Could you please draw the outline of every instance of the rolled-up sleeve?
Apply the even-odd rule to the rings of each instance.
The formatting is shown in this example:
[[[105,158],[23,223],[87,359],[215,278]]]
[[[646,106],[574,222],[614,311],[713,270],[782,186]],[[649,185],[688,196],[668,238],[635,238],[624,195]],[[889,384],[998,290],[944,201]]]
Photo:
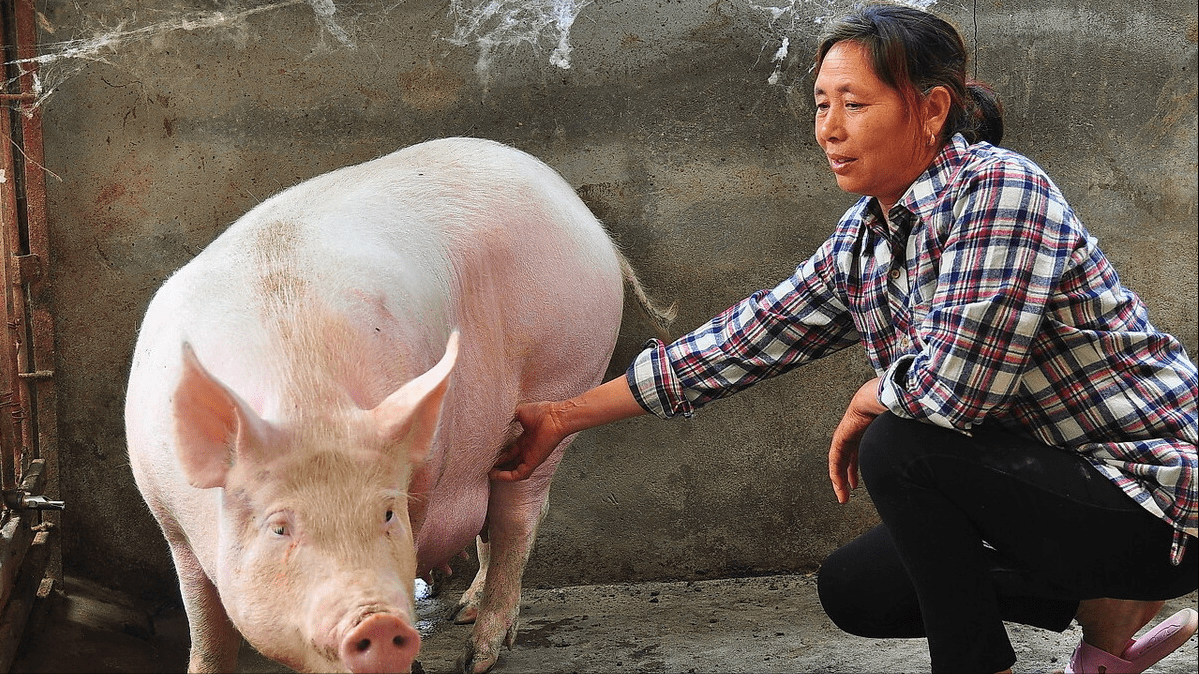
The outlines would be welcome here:
[[[759,290],[670,345],[652,339],[629,367],[625,375],[637,401],[648,411],[662,418],[691,415],[702,406],[858,341],[857,333],[845,305],[835,290],[835,241],[829,241],[791,276],[772,290]]]

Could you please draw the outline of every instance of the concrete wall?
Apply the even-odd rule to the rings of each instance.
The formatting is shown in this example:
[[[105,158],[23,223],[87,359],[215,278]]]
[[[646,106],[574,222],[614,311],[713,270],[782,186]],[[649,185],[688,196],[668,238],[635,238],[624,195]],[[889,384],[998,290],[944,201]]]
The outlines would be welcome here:
[[[162,280],[256,202],[305,178],[426,139],[451,135],[487,136],[532,152],[558,169],[608,225],[658,299],[679,301],[678,330],[687,331],[743,296],[784,277],[819,245],[853,197],[839,192],[813,139],[808,69],[819,21],[846,0],[773,2],[786,10],[776,20],[744,1],[596,0],[582,8],[569,32],[569,70],[550,63],[559,37],[550,30],[532,47],[450,42],[462,20],[444,0],[361,2],[293,1],[257,8],[226,2],[44,0],[45,100],[56,310],[67,570],[148,592],[174,586],[165,545],[135,489],[124,450],[121,411],[133,340],[147,300]],[[526,579],[532,584],[699,577],[814,569],[825,555],[875,521],[865,493],[838,507],[827,481],[828,440],[852,392],[870,375],[860,352],[852,349],[709,407],[691,422],[637,419],[585,434],[566,457]],[[1178,336],[1196,354],[1196,9],[1192,0],[988,0],[933,4],[960,26],[976,50],[978,78],[994,83],[1007,102],[1008,144],[1045,166],[1098,237],[1128,283],[1144,296],[1156,324]],[[619,373],[651,331],[634,312],[626,321],[611,373]],[[772,61],[785,34],[790,42],[785,59]]]

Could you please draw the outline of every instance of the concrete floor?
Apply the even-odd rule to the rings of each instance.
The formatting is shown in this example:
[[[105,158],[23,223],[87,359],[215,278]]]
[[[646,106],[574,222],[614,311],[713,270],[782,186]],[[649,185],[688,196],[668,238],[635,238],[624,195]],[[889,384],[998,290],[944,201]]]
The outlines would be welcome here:
[[[524,590],[522,629],[516,645],[493,671],[499,674],[566,672],[595,673],[620,672],[927,672],[927,654],[923,640],[869,640],[843,634],[826,619],[819,605],[812,576],[779,576],[694,582],[605,585]],[[149,607],[89,583],[68,579],[66,593],[53,600],[38,632],[28,634],[12,672],[166,672],[186,669],[187,621],[179,609]],[[426,674],[450,673],[470,627],[453,625],[447,616],[459,590],[451,586],[440,597],[422,600],[419,612],[424,643],[420,660]],[[1076,627],[1061,635],[1010,624],[1008,628],[1018,655],[1017,672],[1060,672],[1081,634]],[[1197,640],[1193,637],[1187,645],[1147,671],[1156,673],[1191,674],[1197,672]],[[247,648],[243,649],[238,671],[263,674],[289,671]],[[1198,603],[1199,595],[1195,593],[1168,603],[1163,616]]]

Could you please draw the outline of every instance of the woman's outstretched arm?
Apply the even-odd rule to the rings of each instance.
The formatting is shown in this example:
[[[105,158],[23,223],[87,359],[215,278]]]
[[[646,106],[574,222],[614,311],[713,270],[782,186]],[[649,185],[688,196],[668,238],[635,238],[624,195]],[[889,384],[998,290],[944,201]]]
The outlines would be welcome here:
[[[568,435],[622,419],[648,414],[646,410],[636,401],[625,377],[621,376],[567,400],[548,402],[537,402],[520,405],[515,409],[515,418],[524,429],[522,434],[500,454],[490,474],[492,480],[515,481],[527,478]]]

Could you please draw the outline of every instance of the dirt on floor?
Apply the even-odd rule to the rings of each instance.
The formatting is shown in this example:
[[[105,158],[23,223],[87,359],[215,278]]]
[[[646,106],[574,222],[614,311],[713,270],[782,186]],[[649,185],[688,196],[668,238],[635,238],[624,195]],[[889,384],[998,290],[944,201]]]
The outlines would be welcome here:
[[[924,640],[866,640],[843,633],[830,623],[819,606],[813,576],[774,576],[690,582],[601,585],[524,590],[521,613],[521,630],[515,647],[503,655],[495,674],[646,672],[678,673],[789,672],[923,672],[929,669]],[[84,581],[68,578],[64,593],[55,595],[33,631],[29,632],[11,672],[180,672],[186,669],[188,639],[186,618],[179,608],[149,605]],[[421,600],[418,608],[423,644],[419,663],[427,674],[453,673],[470,626],[452,624],[448,616],[461,588],[449,587],[438,596]],[[1016,672],[1061,672],[1081,634],[1077,626],[1061,634],[1015,625],[1007,626],[1018,657]],[[1195,636],[1183,647],[1147,671],[1162,674],[1194,674],[1199,668]],[[238,672],[265,674],[290,671],[243,646]],[[1162,616],[1199,604],[1199,595],[1194,593],[1167,603]]]

